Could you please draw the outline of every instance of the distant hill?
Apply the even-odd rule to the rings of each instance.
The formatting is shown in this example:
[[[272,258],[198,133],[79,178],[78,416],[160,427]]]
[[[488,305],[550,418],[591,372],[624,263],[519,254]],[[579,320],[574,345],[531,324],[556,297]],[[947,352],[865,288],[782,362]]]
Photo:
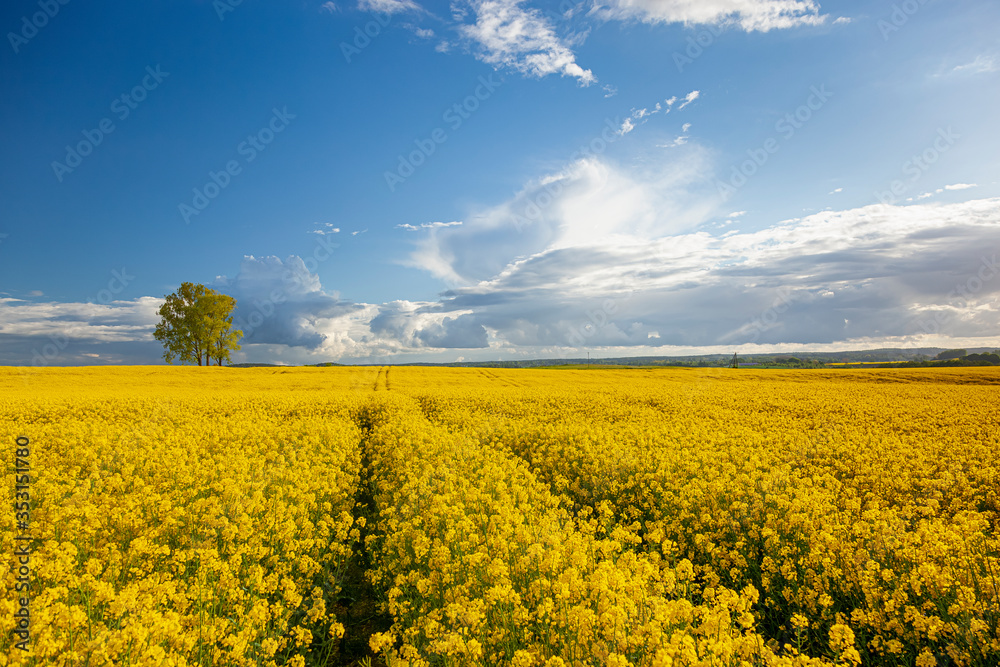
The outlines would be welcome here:
[[[231,368],[243,368],[266,367],[278,367],[283,366],[279,364],[267,363],[260,363],[248,362],[246,363],[237,363],[228,365]]]
[[[881,364],[909,367],[916,366],[939,366],[991,365],[988,361],[995,348],[969,348],[967,357],[945,361],[934,361],[934,357],[947,350],[943,348],[884,348],[886,349],[828,352],[814,352],[805,350],[775,354],[756,354],[738,355],[739,366],[766,368],[820,368],[832,363],[873,366],[877,367]],[[593,358],[534,359],[499,361],[468,361],[445,363],[416,362],[392,364],[345,364],[330,362],[315,364],[310,366],[380,366],[391,365],[402,366],[507,368],[613,366],[642,367],[726,367],[731,363],[733,354],[712,354],[708,355]],[[268,363],[246,363],[231,365],[237,367],[276,366]]]

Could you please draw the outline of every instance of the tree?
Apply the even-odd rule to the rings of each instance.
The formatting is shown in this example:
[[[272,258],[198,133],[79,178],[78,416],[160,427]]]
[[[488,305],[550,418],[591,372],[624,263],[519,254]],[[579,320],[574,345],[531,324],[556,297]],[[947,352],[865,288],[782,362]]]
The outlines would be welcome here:
[[[230,362],[230,352],[241,348],[239,341],[243,331],[232,329],[233,318],[231,314],[236,304],[236,299],[228,295],[217,293],[207,306],[207,335],[206,364],[213,358],[220,367],[224,361]]]
[[[939,353],[935,358],[937,360],[946,360],[957,359],[963,357],[967,355],[967,351],[963,349],[951,349]]]
[[[164,345],[164,359],[171,364],[176,358],[182,363],[186,362],[210,365],[212,358],[220,365],[229,360],[229,351],[241,349],[238,341],[242,334],[241,330],[233,330],[231,313],[237,302],[232,296],[219,293],[200,284],[185,282],[176,292],[165,296],[165,301],[158,311],[162,319],[155,329],[154,337]]]

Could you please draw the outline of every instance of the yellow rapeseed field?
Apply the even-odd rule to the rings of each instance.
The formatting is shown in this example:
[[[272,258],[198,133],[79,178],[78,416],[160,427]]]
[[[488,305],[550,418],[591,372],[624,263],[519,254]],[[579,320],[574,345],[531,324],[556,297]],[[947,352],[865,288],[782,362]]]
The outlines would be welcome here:
[[[6,452],[0,558],[6,594],[0,601],[0,665],[347,665],[346,638],[361,632],[376,665],[618,665],[623,666],[1000,665],[1000,498],[1000,373],[993,369],[867,369],[799,371],[658,369],[522,370],[347,367],[258,369],[134,367],[70,369],[0,369],[0,437]],[[355,624],[346,610],[363,603],[377,610],[377,619]],[[25,560],[30,571],[29,600],[20,585]],[[359,571],[366,585],[349,584],[348,571]],[[17,459],[18,437],[31,442]]]

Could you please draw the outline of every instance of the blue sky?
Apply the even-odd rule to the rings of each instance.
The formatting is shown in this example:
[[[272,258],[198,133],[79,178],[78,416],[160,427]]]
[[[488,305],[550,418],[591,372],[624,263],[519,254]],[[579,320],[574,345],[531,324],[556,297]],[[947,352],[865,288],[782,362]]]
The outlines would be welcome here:
[[[1000,5],[987,1],[815,2],[808,0],[619,0],[584,2],[363,0],[283,3],[233,0],[87,4],[74,0],[14,1],[0,9],[1,45],[0,364],[163,363],[151,334],[160,300],[183,281],[202,282],[238,297],[237,318],[247,334],[237,360],[312,363],[598,356],[1000,344],[995,255],[1000,239],[1000,134],[996,125],[1000,70]]]

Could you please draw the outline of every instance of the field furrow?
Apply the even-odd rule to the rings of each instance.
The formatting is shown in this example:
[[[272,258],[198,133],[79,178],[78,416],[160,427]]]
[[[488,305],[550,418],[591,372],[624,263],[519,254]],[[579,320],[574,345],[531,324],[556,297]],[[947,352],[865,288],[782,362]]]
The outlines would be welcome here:
[[[757,594],[750,586],[738,592],[719,587],[693,599],[691,563],[681,562],[673,569],[629,549],[617,540],[599,538],[559,506],[559,502],[518,458],[427,423],[413,400],[398,398],[371,405],[369,440],[380,523],[369,546],[377,558],[372,580],[386,592],[386,607],[394,619],[392,629],[371,639],[390,664],[641,665],[813,664],[805,658],[777,658],[753,630],[754,619],[748,612]]]

